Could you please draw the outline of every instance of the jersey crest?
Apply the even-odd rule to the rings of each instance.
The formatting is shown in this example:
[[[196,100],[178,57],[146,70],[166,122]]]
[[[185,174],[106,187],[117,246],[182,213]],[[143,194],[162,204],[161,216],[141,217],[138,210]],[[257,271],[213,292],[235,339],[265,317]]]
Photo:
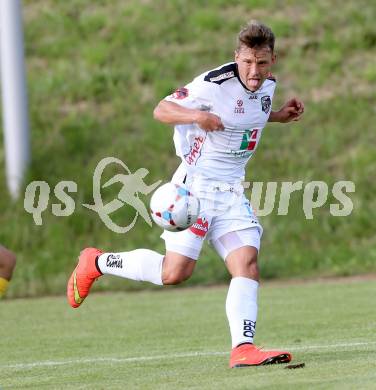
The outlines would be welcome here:
[[[261,101],[262,111],[266,113],[267,115],[270,110],[271,106],[271,100],[270,96],[263,96],[261,99]]]

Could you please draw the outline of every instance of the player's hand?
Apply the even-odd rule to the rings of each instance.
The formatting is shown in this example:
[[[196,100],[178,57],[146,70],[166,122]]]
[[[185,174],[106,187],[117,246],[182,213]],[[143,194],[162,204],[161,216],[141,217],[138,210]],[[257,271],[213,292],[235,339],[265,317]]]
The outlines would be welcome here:
[[[300,100],[296,98],[292,98],[283,105],[279,111],[273,112],[274,118],[271,119],[271,121],[286,123],[293,121],[300,121],[301,117],[304,112],[304,103]]]
[[[207,132],[220,130],[224,130],[224,125],[223,125],[220,117],[214,114],[204,111],[199,111],[195,122],[196,122],[199,127]]]

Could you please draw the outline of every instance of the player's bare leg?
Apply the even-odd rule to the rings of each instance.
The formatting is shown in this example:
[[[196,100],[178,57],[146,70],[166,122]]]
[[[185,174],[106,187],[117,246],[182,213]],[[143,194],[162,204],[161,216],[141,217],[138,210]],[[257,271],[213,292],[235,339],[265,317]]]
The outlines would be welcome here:
[[[258,255],[258,252],[256,248],[251,246],[243,246],[233,251],[227,256],[226,261],[226,265],[229,272],[233,278],[238,277],[243,277],[251,279],[258,282],[259,280],[259,271],[257,259]]]
[[[289,362],[291,359],[291,354],[284,351],[264,351],[257,348],[253,343],[256,328],[257,310],[257,301],[259,274],[257,259],[258,252],[256,248],[251,246],[243,246],[231,252],[226,259],[226,265],[232,277],[226,303],[226,311],[230,326],[232,341],[232,349],[230,361],[230,367],[243,367],[247,366]]]
[[[11,279],[16,263],[16,256],[10,251],[4,247],[0,246],[0,298],[4,295],[7,289],[9,282]]]
[[[188,257],[172,251],[167,251],[163,262],[162,271],[162,280],[164,285],[175,285],[180,283],[188,279],[192,274],[196,264],[195,260]]]

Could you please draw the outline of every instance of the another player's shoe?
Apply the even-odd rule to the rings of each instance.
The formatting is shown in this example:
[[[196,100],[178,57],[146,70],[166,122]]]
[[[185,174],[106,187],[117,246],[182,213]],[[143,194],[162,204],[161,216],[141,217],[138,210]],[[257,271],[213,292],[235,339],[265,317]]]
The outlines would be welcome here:
[[[289,352],[283,351],[264,351],[258,348],[252,344],[246,343],[232,349],[230,360],[230,368],[231,368],[262,365],[280,363],[286,363],[291,362],[292,356]]]
[[[95,248],[85,248],[80,254],[77,265],[70,278],[67,285],[67,296],[69,304],[74,308],[79,307],[87,296],[94,281],[102,275],[102,274],[97,266],[97,257],[103,253],[103,252]]]

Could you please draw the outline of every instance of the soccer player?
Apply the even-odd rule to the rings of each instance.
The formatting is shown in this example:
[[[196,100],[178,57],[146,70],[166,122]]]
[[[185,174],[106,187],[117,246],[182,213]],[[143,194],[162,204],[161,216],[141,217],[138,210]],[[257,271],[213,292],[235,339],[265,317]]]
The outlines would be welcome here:
[[[0,245],[0,300],[4,296],[7,289],[12,276],[12,274],[16,264],[16,256],[10,251],[4,247]]]
[[[185,183],[200,200],[201,213],[196,224],[182,232],[164,232],[161,237],[165,240],[166,252],[165,256],[145,248],[121,253],[105,253],[95,248],[86,248],[80,254],[78,263],[68,282],[67,290],[68,300],[72,307],[78,307],[88,294],[92,283],[103,274],[115,275],[134,280],[146,281],[159,285],[179,284],[191,276],[205,239],[208,239],[222,259],[232,277],[226,301],[226,309],[232,341],[230,367],[239,367],[291,361],[291,354],[286,351],[263,351],[253,344],[256,326],[259,277],[257,260],[262,232],[262,228],[243,192],[242,182],[245,176],[245,167],[258,145],[263,129],[267,122],[287,122],[299,120],[304,110],[303,102],[295,98],[288,100],[277,112],[271,109],[276,82],[269,71],[275,62],[274,45],[275,37],[270,28],[253,20],[239,33],[234,62],[227,63],[200,75],[187,85],[161,101],[154,110],[155,119],[175,126],[174,137],[176,152],[182,161],[171,182]]]

